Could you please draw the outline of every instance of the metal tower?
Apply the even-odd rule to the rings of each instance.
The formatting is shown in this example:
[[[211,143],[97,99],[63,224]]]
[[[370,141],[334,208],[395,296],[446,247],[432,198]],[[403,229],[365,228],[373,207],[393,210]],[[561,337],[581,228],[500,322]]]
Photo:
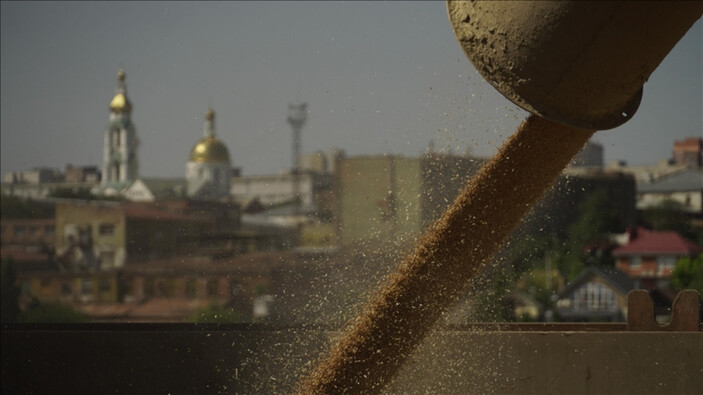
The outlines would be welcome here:
[[[294,207],[294,215],[297,217],[300,213],[301,200],[300,195],[300,182],[299,178],[300,162],[301,131],[307,120],[307,103],[295,104],[289,103],[287,122],[290,124],[293,131],[292,144],[292,167],[291,171],[293,178],[293,194],[295,202]]]
[[[288,109],[288,115],[287,122],[290,124],[293,131],[292,146],[292,173],[297,174],[299,170],[299,164],[301,136],[301,131],[307,120],[307,103],[295,104],[290,103]]]

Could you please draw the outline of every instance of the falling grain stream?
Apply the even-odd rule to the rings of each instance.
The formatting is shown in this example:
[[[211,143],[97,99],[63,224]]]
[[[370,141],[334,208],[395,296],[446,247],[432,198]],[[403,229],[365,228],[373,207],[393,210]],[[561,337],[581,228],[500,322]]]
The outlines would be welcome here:
[[[565,126],[533,115],[526,120],[500,150],[473,178],[443,215],[419,240],[413,252],[400,263],[326,357],[298,386],[297,392],[312,394],[354,393],[378,393],[394,376],[407,358],[430,331],[441,316],[463,296],[476,276],[533,205],[589,139],[594,132]]]
[[[703,13],[701,2],[473,2],[448,0],[447,7],[455,36],[469,59],[480,73],[503,95],[532,114],[469,183],[443,215],[418,241],[413,252],[402,261],[323,359],[298,385],[297,392],[307,394],[380,393],[445,312],[466,293],[474,279],[525,215],[596,130],[612,129],[629,120],[638,108],[644,84],[649,76],[680,38]]]

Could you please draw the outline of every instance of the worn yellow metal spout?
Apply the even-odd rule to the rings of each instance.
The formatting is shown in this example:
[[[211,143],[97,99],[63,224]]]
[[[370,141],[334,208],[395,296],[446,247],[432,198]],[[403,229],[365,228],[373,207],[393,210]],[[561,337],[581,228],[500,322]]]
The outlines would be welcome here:
[[[449,17],[456,37],[466,55],[483,77],[507,98],[531,113],[578,128],[604,130],[619,126],[631,118],[639,106],[643,85],[663,59],[703,12],[703,2],[689,1],[487,1],[458,1],[448,0],[447,5]]]

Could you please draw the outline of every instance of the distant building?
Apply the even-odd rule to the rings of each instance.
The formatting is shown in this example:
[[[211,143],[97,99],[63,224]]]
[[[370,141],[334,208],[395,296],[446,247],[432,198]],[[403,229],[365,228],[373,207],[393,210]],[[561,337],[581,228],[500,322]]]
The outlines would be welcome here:
[[[675,164],[696,167],[703,167],[703,138],[687,138],[683,140],[678,140],[674,142],[673,153],[673,160]]]
[[[662,160],[652,165],[630,166],[624,161],[612,162],[606,167],[606,171],[617,171],[632,175],[638,183],[649,183],[654,181],[661,177],[680,171],[686,168],[686,165],[673,164],[670,160]]]
[[[42,167],[18,172],[9,172],[4,175],[4,183],[9,184],[27,184],[34,185],[50,183],[56,183],[64,181],[64,176],[59,170],[45,167]]]
[[[334,174],[336,173],[339,160],[343,158],[344,154],[343,150],[337,149],[333,149],[326,151],[321,151],[321,150],[308,154],[302,154],[299,161],[300,163],[300,170],[303,172],[313,172],[319,174]]]
[[[301,167],[297,175],[290,173],[270,175],[236,176],[231,179],[230,195],[238,202],[247,202],[252,199],[256,199],[265,206],[285,204],[296,200],[296,182],[297,184],[297,194],[302,210],[308,210],[330,212],[333,208],[334,204],[331,197],[333,176],[338,169],[338,164],[345,154],[342,150],[335,149],[327,152],[318,152],[311,154],[301,155],[300,161]]]
[[[219,259],[212,259],[185,255],[140,261],[115,270],[95,272],[81,271],[51,272],[18,272],[18,281],[21,287],[20,304],[26,306],[33,298],[42,302],[67,304],[89,316],[93,321],[166,322],[185,322],[191,320],[196,310],[213,304],[233,308],[237,313],[240,322],[287,319],[292,321],[293,311],[291,301],[299,305],[307,303],[309,299],[295,295],[303,295],[310,289],[310,285],[320,272],[318,267],[307,262],[317,262],[321,256],[314,254],[313,259],[290,251],[256,253]]]
[[[103,167],[100,193],[107,195],[117,195],[139,177],[139,172],[137,150],[139,143],[134,125],[131,120],[132,105],[127,96],[125,80],[126,75],[122,68],[117,75],[118,82],[115,94],[109,105],[110,112],[108,125],[105,131],[103,158]]]
[[[389,155],[380,156],[363,156],[346,158],[341,162],[338,170],[339,206],[339,239],[341,246],[370,239],[382,240],[390,238],[396,240],[414,236],[420,233],[422,226],[421,206],[422,179],[420,159]]]
[[[185,192],[186,184],[184,179],[178,178],[140,178],[131,183],[129,186],[122,191],[122,196],[129,201],[138,202],[152,202],[164,200],[168,200],[181,199],[185,197]]]
[[[50,267],[49,263],[53,260],[53,255],[55,251],[55,218],[0,218],[0,252],[2,259],[11,258],[22,270],[28,266],[25,264],[37,264],[45,269]]]
[[[404,237],[418,235],[428,226],[438,219],[484,163],[484,159],[468,156],[440,154],[431,152],[418,158],[408,158],[397,156],[364,156],[345,158],[340,163],[335,187],[338,195],[338,224],[339,240],[342,245],[375,238],[399,240]],[[529,233],[565,233],[569,225],[578,214],[579,204],[596,191],[602,191],[617,213],[619,223],[623,228],[632,224],[636,219],[635,199],[636,191],[634,177],[618,172],[605,172],[601,168],[573,167],[558,179],[523,222],[522,230]]]
[[[637,187],[637,209],[649,209],[660,205],[666,201],[674,201],[680,204],[687,213],[703,215],[703,167],[697,168],[687,168],[677,172],[661,177],[650,183],[639,183]]]
[[[207,199],[215,199],[228,197],[232,175],[230,156],[227,148],[223,142],[218,139],[215,133],[215,112],[208,108],[205,117],[205,122],[203,130],[203,138],[196,143],[192,149],[186,167],[187,196],[192,198]]]
[[[289,234],[284,238],[289,248],[297,246],[302,247],[330,247],[336,243],[336,234],[334,224],[336,210],[336,197],[331,176],[309,172],[297,174],[298,181],[294,180],[294,176],[289,174],[235,177],[232,181],[232,197],[243,206],[243,214],[241,218],[242,229],[250,229],[273,235]],[[295,200],[296,181],[299,201]]]
[[[654,182],[660,178],[665,177],[691,167],[699,167],[703,166],[701,156],[702,154],[703,138],[688,138],[683,140],[674,142],[672,153],[672,159],[663,159],[652,165],[629,166],[625,161],[617,161],[608,164],[607,170],[616,170],[633,175],[639,184],[641,183],[645,184]]]
[[[1,186],[2,195],[13,196],[38,199],[47,197],[54,191],[59,189],[66,190],[91,190],[100,184],[101,174],[98,168],[94,166],[74,166],[67,164],[65,174],[58,169],[44,168],[40,168],[18,172],[9,172],[4,175],[4,180]]]
[[[391,239],[397,241],[407,241],[421,233],[425,227],[438,218],[444,209],[449,206],[466,182],[478,169],[483,160],[470,157],[430,153],[419,158],[411,158],[389,155],[349,157],[340,161],[336,180],[336,187],[338,195],[338,222],[339,242],[343,245],[374,239],[378,240]]]
[[[528,232],[553,233],[566,237],[569,225],[578,217],[581,203],[585,201],[596,193],[602,193],[615,214],[618,227],[623,229],[635,223],[637,219],[636,200],[636,185],[634,177],[630,174],[617,171],[589,168],[577,168],[571,167],[558,177],[552,186],[538,202],[523,222]]]
[[[74,183],[91,182],[89,183],[99,182],[101,179],[101,173],[97,166],[75,166],[68,164],[65,171],[65,181],[68,183]]]
[[[211,225],[211,219],[200,216],[181,214],[149,206],[126,203],[89,201],[80,203],[57,203],[56,208],[56,241],[57,261],[65,270],[74,271],[86,270],[91,271],[121,268],[131,261],[171,256],[192,251],[198,246],[199,238]]]
[[[1,186],[1,191],[2,195],[33,199],[41,199],[49,197],[55,190],[72,190],[76,192],[82,190],[93,190],[99,186],[99,181],[69,182],[62,181],[60,182],[52,182],[33,184],[13,184],[3,183]]]
[[[637,287],[651,290],[655,288],[669,288],[671,274],[678,260],[684,257],[693,257],[703,252],[702,247],[686,239],[674,231],[654,231],[639,227],[628,229],[628,238],[627,243],[613,250],[612,254],[616,261],[616,268],[627,274],[637,282]]]
[[[603,145],[597,142],[593,141],[588,141],[581,151],[576,155],[572,161],[572,166],[583,167],[596,167],[601,168],[604,164],[603,156],[604,158],[604,152]]]
[[[278,175],[262,175],[234,177],[231,184],[230,191],[231,196],[237,201],[242,202],[255,198],[262,204],[266,206],[283,204],[293,201],[295,197],[294,188],[294,176],[291,174],[280,174]],[[309,207],[313,205],[313,201],[315,177],[312,173],[303,173],[298,175],[298,195],[300,199],[300,203],[302,207]]]
[[[572,281],[556,294],[556,301],[555,305],[557,314],[565,321],[625,321],[627,314],[627,293],[635,288],[635,282],[624,273],[615,269],[593,266],[589,266]]]

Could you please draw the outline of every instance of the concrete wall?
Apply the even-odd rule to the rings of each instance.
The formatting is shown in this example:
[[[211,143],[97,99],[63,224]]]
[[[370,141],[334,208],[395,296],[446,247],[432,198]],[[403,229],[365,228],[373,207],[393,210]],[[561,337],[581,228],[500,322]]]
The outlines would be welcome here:
[[[363,156],[341,160],[338,173],[339,225],[339,240],[342,245],[369,240],[377,240],[391,237],[396,238],[412,237],[421,231],[421,213],[420,208],[421,176],[419,159],[388,156]]]
[[[338,170],[339,228],[340,241],[342,245],[362,240],[392,238],[400,242],[418,235],[430,224],[440,216],[483,163],[480,159],[463,156],[431,154],[416,158],[408,158],[400,156],[364,156],[342,159]]]

